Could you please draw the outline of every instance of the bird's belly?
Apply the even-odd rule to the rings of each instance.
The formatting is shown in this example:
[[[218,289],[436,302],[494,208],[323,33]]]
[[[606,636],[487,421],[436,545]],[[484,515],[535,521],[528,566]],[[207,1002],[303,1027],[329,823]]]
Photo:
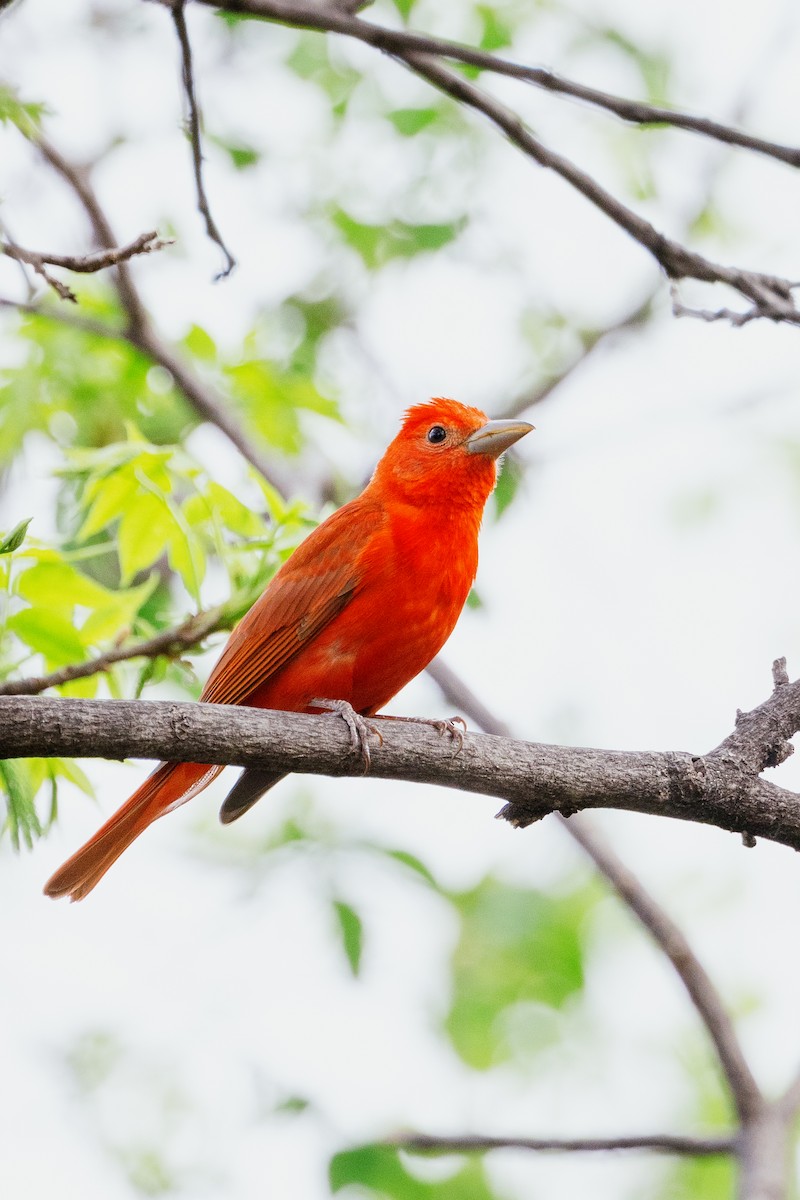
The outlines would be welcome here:
[[[366,611],[357,598],[287,664],[245,701],[255,706],[294,711],[305,710],[313,698],[347,700],[357,712],[376,713],[407,683],[424,669],[441,648],[455,625],[464,600],[454,603],[449,596],[425,605],[423,597],[405,598],[397,597],[382,611]]]

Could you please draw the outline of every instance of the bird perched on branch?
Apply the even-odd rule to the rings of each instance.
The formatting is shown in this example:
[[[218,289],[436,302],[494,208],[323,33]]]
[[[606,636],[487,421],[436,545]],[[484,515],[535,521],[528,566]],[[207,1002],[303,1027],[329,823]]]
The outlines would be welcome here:
[[[365,490],[316,528],[278,571],[256,603],[233,631],[201,695],[202,702],[245,705],[303,713],[332,707],[346,718],[354,741],[368,760],[363,718],[373,716],[435,657],[453,630],[476,575],[478,534],[484,508],[496,482],[498,456],[534,427],[524,421],[488,421],[484,412],[449,399],[438,399],[409,408],[400,431],[385,452]],[[154,820],[184,803],[204,789],[223,768],[208,764],[162,763],[84,847],[78,850],[46,883],[46,895],[85,898],[119,856]],[[283,776],[251,767],[244,771],[223,804],[219,817],[225,824],[237,819]]]

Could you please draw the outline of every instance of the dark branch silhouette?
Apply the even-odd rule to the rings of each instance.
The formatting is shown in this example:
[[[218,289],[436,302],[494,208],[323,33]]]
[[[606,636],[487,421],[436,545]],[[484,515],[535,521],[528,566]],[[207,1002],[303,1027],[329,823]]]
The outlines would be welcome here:
[[[225,266],[215,277],[216,282],[229,275],[236,265],[236,261],[226,245],[211,213],[203,176],[203,160],[201,136],[201,121],[194,80],[191,45],[185,18],[185,0],[171,0],[170,8],[181,51],[182,65],[182,80],[188,108],[187,131],[192,151],[192,158],[198,209],[204,219],[207,234],[220,248],[225,259]]]

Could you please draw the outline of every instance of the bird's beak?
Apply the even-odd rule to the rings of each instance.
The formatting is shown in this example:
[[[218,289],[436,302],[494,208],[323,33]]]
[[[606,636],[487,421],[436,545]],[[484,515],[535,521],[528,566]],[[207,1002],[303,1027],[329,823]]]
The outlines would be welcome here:
[[[513,444],[532,430],[534,426],[527,422],[514,420],[493,420],[488,422],[469,436],[466,440],[465,445],[467,452],[473,454],[481,454],[494,459],[498,457]]]

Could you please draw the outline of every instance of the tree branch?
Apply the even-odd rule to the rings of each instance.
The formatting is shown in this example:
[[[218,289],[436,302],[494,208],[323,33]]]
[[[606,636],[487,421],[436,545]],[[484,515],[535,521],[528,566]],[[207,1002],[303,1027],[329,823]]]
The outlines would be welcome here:
[[[207,234],[220,248],[225,259],[225,266],[215,277],[216,282],[229,275],[236,265],[236,261],[228,249],[211,213],[203,178],[203,160],[201,138],[201,122],[194,81],[191,45],[185,18],[185,0],[171,0],[169,6],[181,50],[182,66],[182,81],[188,109],[187,131],[192,151],[192,158],[198,209],[204,219]]]
[[[729,1155],[736,1151],[736,1138],[728,1136],[703,1138],[666,1134],[638,1135],[595,1138],[547,1138],[497,1137],[466,1135],[460,1136],[434,1136],[414,1133],[400,1135],[387,1139],[382,1144],[412,1152],[426,1152],[447,1154],[481,1152],[502,1149],[519,1149],[540,1152],[602,1152],[636,1150],[646,1150],[676,1155],[697,1157]]]
[[[0,242],[0,252],[13,259],[32,266],[58,294],[63,299],[78,302],[72,290],[46,270],[46,265],[56,266],[79,273],[93,273],[116,265],[137,255],[152,253],[172,244],[174,239],[160,239],[155,230],[141,235],[126,246],[113,248],[82,256],[52,254],[25,249],[14,243]]]
[[[663,235],[650,223],[630,209],[570,160],[545,146],[524,124],[519,116],[506,106],[459,75],[427,56],[406,53],[402,58],[413,71],[447,94],[482,113],[506,135],[511,142],[541,166],[560,176],[650,253],[670,280],[691,279],[707,283],[722,283],[732,288],[751,303],[748,320],[758,317],[800,325],[800,313],[795,306],[792,295],[793,282],[776,276],[715,263]]]
[[[193,615],[176,627],[167,630],[149,639],[112,649],[82,663],[71,664],[44,676],[0,682],[0,696],[38,695],[53,687],[108,671],[111,667],[120,662],[142,657],[155,658],[160,656],[175,657],[196,646],[212,633],[231,627],[234,619],[224,605]]]
[[[372,773],[377,777],[427,782],[501,798],[508,802],[499,815],[521,828],[556,810],[569,815],[582,808],[615,808],[706,823],[745,835],[749,843],[756,835],[796,849],[800,848],[800,802],[797,796],[762,779],[722,746],[704,757],[681,752],[627,752],[546,745],[478,735],[466,735],[460,751],[425,727],[401,729],[394,723],[387,727],[384,743],[373,751]],[[347,753],[348,740],[339,724],[297,714],[269,713],[230,706],[52,699],[0,696],[0,757],[64,755],[117,758],[130,756],[262,767],[278,771],[355,775],[361,767]],[[800,681],[786,685],[755,711],[792,724],[789,712],[796,711],[795,728],[800,727]]]
[[[487,117],[520,150],[543,167],[556,173],[642,246],[654,258],[671,281],[686,279],[729,286],[750,304],[748,309],[741,313],[728,309],[702,311],[704,319],[731,319],[735,325],[760,318],[800,325],[800,313],[793,302],[793,282],[775,275],[717,264],[660,233],[655,227],[616,198],[572,161],[552,150],[532,134],[515,112],[441,62],[443,56],[521,78],[532,76],[529,81],[597,104],[604,97],[604,107],[630,114],[648,108],[561,80],[549,72],[506,64],[490,55],[438,39],[403,31],[388,30],[339,11],[281,0],[200,0],[220,8],[291,25],[329,31],[356,37],[392,55],[442,92]],[[703,118],[679,117],[678,124],[731,144],[740,144],[800,166],[800,150],[761,141]],[[669,110],[653,109],[654,119],[663,122]],[[694,310],[677,307],[676,314],[696,315]]]
[[[521,64],[501,58],[489,52],[446,39],[408,30],[389,29],[344,13],[341,6],[325,8],[309,3],[298,3],[293,0],[198,0],[217,9],[250,15],[283,24],[336,33],[354,38],[396,57],[405,58],[408,53],[437,56],[531,84],[549,92],[573,98],[608,112],[631,124],[671,126],[770,157],[796,168],[800,166],[800,148],[773,142],[711,119],[672,109],[622,97],[572,81],[543,67]]]

